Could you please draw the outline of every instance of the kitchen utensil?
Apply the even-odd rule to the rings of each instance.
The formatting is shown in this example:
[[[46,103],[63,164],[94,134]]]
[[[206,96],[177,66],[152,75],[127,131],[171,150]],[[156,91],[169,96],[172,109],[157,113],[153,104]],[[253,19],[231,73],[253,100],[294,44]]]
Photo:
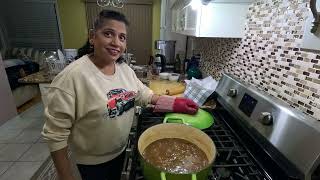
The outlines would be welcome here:
[[[165,55],[160,54],[156,54],[155,57],[157,64],[157,66],[161,66],[161,72],[162,72],[166,71],[165,67],[166,69],[166,59]],[[160,65],[159,62],[159,58],[160,60]]]
[[[194,115],[185,114],[181,113],[168,113],[166,114],[164,119],[164,123],[180,123],[195,127],[196,128],[201,129],[205,129],[210,127],[214,122],[214,120],[211,114],[202,109],[199,108],[196,114]]]
[[[144,178],[147,180],[190,180],[188,179],[196,180],[207,180],[213,161],[214,162],[216,155],[216,148],[211,138],[206,134],[200,130],[183,124],[171,123],[165,124],[159,124],[151,127],[142,133],[138,141],[138,149],[141,160],[143,170],[144,174]],[[200,148],[206,155],[208,159],[208,165],[200,171],[186,174],[175,174],[164,171],[152,165],[145,160],[142,154],[147,146],[153,142],[165,138],[178,138],[186,140],[194,144]]]
[[[165,64],[174,64],[175,62],[175,45],[176,41],[169,40],[156,40],[155,43],[155,49],[159,50],[158,52],[165,57]]]
[[[172,81],[178,81],[180,74],[175,73],[171,73],[170,75],[169,73],[169,80]]]

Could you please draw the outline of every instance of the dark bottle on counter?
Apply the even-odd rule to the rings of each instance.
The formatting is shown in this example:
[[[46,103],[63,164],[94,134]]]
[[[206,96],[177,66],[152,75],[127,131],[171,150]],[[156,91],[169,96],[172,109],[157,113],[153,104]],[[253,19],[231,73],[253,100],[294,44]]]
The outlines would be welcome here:
[[[194,55],[188,63],[187,68],[187,73],[188,79],[191,79],[193,77],[197,79],[201,79],[202,78],[202,74],[199,68],[199,66],[200,56],[198,55]]]
[[[177,54],[175,60],[175,72],[177,73],[181,73],[181,60],[179,56],[179,54]]]
[[[188,65],[188,62],[191,60],[187,59],[184,59],[183,63],[183,67],[182,71],[184,71],[181,73],[186,74]]]

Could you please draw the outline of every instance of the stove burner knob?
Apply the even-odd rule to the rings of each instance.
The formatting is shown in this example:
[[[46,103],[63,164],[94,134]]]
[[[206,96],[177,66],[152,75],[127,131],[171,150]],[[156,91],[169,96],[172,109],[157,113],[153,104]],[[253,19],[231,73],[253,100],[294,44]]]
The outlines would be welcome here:
[[[235,97],[237,94],[237,90],[232,88],[228,90],[227,96],[231,97]]]
[[[273,117],[271,113],[269,112],[261,112],[261,116],[259,120],[260,120],[260,122],[264,125],[271,125],[273,122]]]

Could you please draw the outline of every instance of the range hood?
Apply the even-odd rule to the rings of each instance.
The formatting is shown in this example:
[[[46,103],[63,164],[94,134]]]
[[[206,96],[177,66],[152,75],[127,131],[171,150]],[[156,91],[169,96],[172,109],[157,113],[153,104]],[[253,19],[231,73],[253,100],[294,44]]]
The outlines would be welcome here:
[[[172,31],[174,32],[191,36],[202,37],[213,37],[236,38],[241,38],[244,36],[245,24],[247,17],[248,10],[250,5],[255,0],[177,0],[172,8]]]

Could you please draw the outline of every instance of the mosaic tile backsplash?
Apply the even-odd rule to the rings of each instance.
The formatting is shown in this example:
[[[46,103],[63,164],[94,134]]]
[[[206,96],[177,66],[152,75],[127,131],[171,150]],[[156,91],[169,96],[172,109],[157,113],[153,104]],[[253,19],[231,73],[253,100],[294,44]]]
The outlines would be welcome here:
[[[320,121],[320,53],[307,52],[300,49],[305,21],[307,17],[309,9],[309,0],[259,0],[250,7],[247,19],[245,35],[244,39],[194,38],[195,50],[200,52],[202,59],[200,63],[201,70],[205,73],[213,76],[214,78],[219,79],[223,71],[230,73],[250,83],[274,96],[283,100],[293,107],[298,108],[307,114],[312,116]]]

